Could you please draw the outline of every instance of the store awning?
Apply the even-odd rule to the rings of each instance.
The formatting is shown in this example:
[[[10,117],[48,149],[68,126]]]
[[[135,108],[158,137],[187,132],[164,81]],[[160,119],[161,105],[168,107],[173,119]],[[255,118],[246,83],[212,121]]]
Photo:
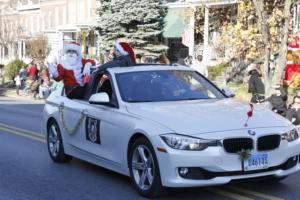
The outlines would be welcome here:
[[[163,37],[168,38],[180,38],[183,32],[186,25],[186,24],[183,18],[184,17],[184,13],[186,8],[169,8],[168,11],[167,15],[165,18],[165,26],[163,32]]]

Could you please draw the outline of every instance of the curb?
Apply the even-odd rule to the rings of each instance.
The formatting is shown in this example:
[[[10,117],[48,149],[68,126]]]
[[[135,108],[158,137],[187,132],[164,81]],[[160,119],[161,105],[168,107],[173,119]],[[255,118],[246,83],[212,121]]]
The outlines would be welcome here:
[[[2,91],[0,93],[0,97],[2,96],[11,98],[17,100],[25,101],[29,101],[39,103],[45,103],[46,99],[33,99],[32,95],[27,95],[21,90],[19,91],[20,95],[18,95],[16,94],[16,90],[14,89],[2,89]]]

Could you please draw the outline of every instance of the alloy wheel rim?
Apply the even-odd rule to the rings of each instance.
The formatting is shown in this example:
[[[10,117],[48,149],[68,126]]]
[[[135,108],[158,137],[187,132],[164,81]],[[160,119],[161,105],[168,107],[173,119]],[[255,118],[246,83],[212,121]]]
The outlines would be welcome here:
[[[133,177],[137,186],[142,190],[149,190],[151,187],[153,183],[155,171],[155,167],[152,153],[151,152],[147,147],[143,145],[139,145],[134,149],[131,166],[132,170]]]
[[[57,127],[54,125],[53,124],[50,128],[49,133],[49,139],[48,137],[49,144],[49,148],[50,152],[53,157],[57,157],[59,151],[60,145],[59,137],[58,136]]]

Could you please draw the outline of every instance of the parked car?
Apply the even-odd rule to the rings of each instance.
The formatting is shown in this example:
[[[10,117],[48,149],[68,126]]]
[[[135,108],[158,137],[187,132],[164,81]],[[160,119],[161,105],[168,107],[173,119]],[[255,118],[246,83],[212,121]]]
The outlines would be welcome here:
[[[148,197],[159,195],[165,187],[194,187],[226,184],[230,182],[259,178],[270,178],[274,180],[280,180],[300,170],[300,141],[297,130],[288,120],[261,106],[254,106],[229,98],[233,94],[228,90],[222,90],[200,74],[190,68],[182,66],[151,65],[111,68],[106,71],[95,71],[86,89],[85,100],[71,100],[65,96],[63,88],[55,90],[47,100],[44,110],[44,124],[49,153],[54,162],[66,162],[75,157],[131,177],[134,186],[141,195]]]

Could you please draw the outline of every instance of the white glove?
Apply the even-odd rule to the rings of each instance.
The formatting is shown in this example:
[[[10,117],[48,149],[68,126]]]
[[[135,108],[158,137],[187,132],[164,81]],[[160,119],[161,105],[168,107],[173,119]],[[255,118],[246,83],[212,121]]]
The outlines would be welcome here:
[[[84,67],[83,74],[85,76],[90,75],[91,71],[92,64],[89,62],[87,63],[86,63]]]
[[[59,76],[56,66],[53,64],[48,64],[48,70],[50,74],[51,74],[53,78],[57,78]]]
[[[57,62],[57,57],[56,57],[54,52],[52,51],[51,51],[46,60],[48,62],[46,63],[56,64]]]

